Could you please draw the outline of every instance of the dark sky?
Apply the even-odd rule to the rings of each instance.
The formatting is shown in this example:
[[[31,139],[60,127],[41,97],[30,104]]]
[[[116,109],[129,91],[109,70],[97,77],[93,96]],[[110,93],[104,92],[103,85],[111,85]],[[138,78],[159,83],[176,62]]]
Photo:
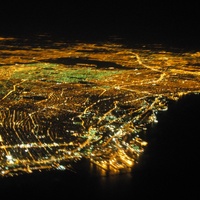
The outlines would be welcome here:
[[[7,0],[6,2],[0,3],[0,14],[1,20],[0,33],[7,32],[7,33],[20,32],[49,31],[56,33],[70,33],[78,35],[90,35],[113,34],[120,34],[132,37],[156,38],[180,40],[187,40],[191,42],[198,40],[199,31],[198,30],[199,22],[198,18],[199,8],[198,1],[190,0],[192,1],[163,0],[157,1],[153,0],[119,1],[82,1],[78,2],[77,0],[69,1],[51,1],[47,2],[27,1],[22,2]]]

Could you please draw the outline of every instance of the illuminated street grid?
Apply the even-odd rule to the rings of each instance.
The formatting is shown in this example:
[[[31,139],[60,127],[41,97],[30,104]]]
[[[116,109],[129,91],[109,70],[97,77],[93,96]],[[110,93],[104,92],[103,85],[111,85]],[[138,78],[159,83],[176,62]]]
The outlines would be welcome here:
[[[28,39],[22,41],[16,38],[0,38],[0,49],[1,53],[0,62],[0,176],[5,177],[45,170],[69,170],[74,171],[73,164],[84,158],[88,159],[94,166],[98,168],[102,175],[117,174],[130,171],[134,165],[138,163],[138,159],[145,149],[147,143],[145,139],[147,124],[158,122],[156,117],[158,112],[167,110],[167,105],[169,100],[177,101],[182,96],[191,93],[199,94],[200,88],[199,82],[200,78],[200,52],[168,51],[159,46],[131,48],[121,44],[106,42],[99,43],[67,42],[50,40],[42,43],[36,41],[29,44]]]

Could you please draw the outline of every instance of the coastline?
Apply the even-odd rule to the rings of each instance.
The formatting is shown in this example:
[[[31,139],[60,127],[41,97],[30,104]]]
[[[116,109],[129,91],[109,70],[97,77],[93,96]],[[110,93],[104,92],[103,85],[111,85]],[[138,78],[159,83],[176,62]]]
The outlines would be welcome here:
[[[101,197],[131,197],[129,196],[161,197],[169,196],[183,197],[190,194],[190,198],[198,196],[198,188],[194,184],[198,179],[199,168],[197,163],[199,154],[198,143],[198,129],[199,131],[198,117],[200,109],[199,101],[200,95],[192,95],[183,96],[179,101],[170,103],[167,111],[160,113],[158,117],[158,124],[147,131],[149,143],[144,153],[141,157],[139,164],[134,168],[131,173],[114,176],[105,177],[91,176],[86,172],[76,174],[63,171],[54,172],[37,173],[7,178],[1,178],[0,183],[1,193],[8,197],[16,197],[23,198],[25,193],[30,194],[29,199],[34,199],[38,197],[52,197],[50,196],[60,197],[74,195],[74,197],[91,196],[96,199]]]

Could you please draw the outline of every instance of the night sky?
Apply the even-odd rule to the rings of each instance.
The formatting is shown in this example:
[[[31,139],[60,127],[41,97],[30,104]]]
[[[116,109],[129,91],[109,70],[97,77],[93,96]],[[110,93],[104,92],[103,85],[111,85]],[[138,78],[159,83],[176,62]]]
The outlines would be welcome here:
[[[199,33],[198,29],[199,24],[198,15],[199,4],[198,1],[179,1],[175,0],[151,1],[140,0],[132,1],[112,1],[79,1],[49,1],[48,3],[43,1],[25,1],[21,4],[19,0],[13,2],[8,0],[5,2],[0,4],[0,15],[1,19],[0,34],[5,33],[9,34],[14,33],[22,33],[27,34],[35,32],[50,32],[56,34],[70,34],[76,37],[80,37],[84,36],[89,37],[100,37],[106,35],[114,35],[118,34],[125,37],[138,40],[167,41],[173,41],[183,43],[197,44],[199,41]]]

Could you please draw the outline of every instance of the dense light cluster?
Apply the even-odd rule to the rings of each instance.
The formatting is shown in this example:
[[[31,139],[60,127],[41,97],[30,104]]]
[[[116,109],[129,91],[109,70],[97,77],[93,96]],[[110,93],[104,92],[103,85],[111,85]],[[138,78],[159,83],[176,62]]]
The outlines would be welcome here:
[[[122,45],[113,43],[71,43],[51,41],[43,46],[38,41],[38,46],[32,46],[28,44],[17,46],[19,40],[2,38],[0,42],[1,55],[0,62],[0,89],[0,176],[11,176],[23,173],[31,173],[35,170],[73,170],[73,164],[84,158],[88,159],[99,171],[103,175],[127,172],[137,163],[147,144],[145,137],[148,123],[157,123],[157,112],[167,110],[168,99],[177,100],[183,95],[191,93],[199,93],[200,89],[199,82],[200,77],[199,64],[200,56],[199,52],[192,53],[188,52],[179,53],[154,47],[146,48],[128,48]]]

